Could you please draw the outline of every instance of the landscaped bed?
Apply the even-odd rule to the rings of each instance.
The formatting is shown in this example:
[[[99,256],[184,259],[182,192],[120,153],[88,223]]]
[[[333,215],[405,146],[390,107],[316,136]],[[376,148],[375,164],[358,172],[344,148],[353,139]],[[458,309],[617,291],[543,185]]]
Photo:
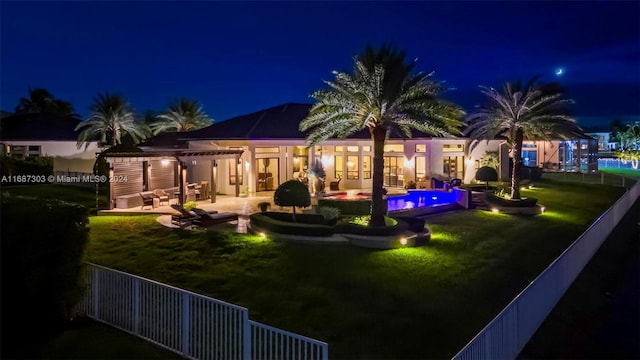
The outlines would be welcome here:
[[[158,224],[153,216],[127,217],[100,216],[91,218],[91,238],[87,253],[88,260],[249,307],[252,319],[329,342],[331,358],[449,358],[466,343],[520,291],[589,226],[625,190],[618,188],[540,181],[532,190],[523,190],[523,195],[538,198],[546,207],[545,213],[536,217],[520,217],[475,210],[442,214],[428,218],[427,225],[433,230],[429,246],[382,251],[340,246],[307,246],[293,243],[277,242],[257,236],[168,229]]]

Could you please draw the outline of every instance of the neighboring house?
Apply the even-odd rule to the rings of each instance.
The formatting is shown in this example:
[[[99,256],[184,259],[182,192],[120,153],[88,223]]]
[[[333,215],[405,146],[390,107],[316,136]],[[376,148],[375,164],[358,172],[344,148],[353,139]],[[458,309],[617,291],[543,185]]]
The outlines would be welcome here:
[[[586,134],[590,136],[597,140],[600,157],[612,157],[618,146],[618,142],[611,139],[611,132],[599,131],[597,132],[590,132]]]
[[[0,145],[2,149],[2,154],[9,156],[28,157],[45,156],[54,157],[54,172],[59,173],[68,172],[92,173],[97,153],[101,151],[96,142],[90,144],[87,148],[83,147],[78,149],[76,141],[77,135],[75,128],[80,121],[79,119],[67,118],[46,114],[20,114],[3,117],[0,124]]]

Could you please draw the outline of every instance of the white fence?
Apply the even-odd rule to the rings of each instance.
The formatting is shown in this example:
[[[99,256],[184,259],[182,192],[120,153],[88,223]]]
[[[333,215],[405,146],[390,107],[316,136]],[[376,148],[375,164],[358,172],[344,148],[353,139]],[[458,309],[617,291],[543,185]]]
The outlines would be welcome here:
[[[78,306],[78,313],[108,324],[192,359],[308,359],[328,360],[328,347],[326,343],[285,331],[249,320],[247,309],[242,307],[130,274],[93,264],[86,264],[83,280],[87,287],[84,298]]]
[[[520,352],[594,254],[612,231],[640,196],[640,180],[631,188],[610,208],[602,215],[546,269],[528,286],[459,352],[452,358],[457,359],[515,359]]]

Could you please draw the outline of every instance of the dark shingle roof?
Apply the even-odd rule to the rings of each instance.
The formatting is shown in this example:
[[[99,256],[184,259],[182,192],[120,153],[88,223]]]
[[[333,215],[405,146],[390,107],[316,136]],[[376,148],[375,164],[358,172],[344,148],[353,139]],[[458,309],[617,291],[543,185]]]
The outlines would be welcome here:
[[[76,141],[78,135],[75,131],[75,128],[81,120],[74,118],[70,118],[47,114],[16,114],[1,119],[0,128],[0,140],[47,140],[70,141]]]
[[[205,128],[183,133],[177,138],[185,140],[241,139],[303,139],[307,136],[298,130],[300,122],[308,115],[312,105],[299,103],[287,103],[249,114],[236,117],[217,123]],[[348,138],[355,139],[370,139],[370,133],[366,129],[353,134]],[[413,137],[432,137],[421,132],[413,131]],[[397,134],[391,134],[390,138],[402,138]]]
[[[0,111],[0,119],[2,119],[9,116],[13,115],[12,113],[1,110]]]

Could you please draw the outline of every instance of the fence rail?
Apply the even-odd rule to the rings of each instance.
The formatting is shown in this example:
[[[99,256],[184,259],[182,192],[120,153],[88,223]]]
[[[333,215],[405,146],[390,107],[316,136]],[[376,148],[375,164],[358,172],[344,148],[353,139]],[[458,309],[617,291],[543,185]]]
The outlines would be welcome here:
[[[549,179],[557,181],[577,182],[591,184],[609,185],[623,187],[631,187],[637,180],[636,178],[617,174],[613,174],[604,172],[592,173],[560,172],[545,172],[542,179]],[[640,171],[639,173],[638,172],[640,178]]]
[[[236,305],[130,274],[93,264],[86,264],[83,281],[87,286],[84,298],[77,306],[78,313],[113,326],[191,359],[299,359],[313,359],[324,360],[328,359],[328,344],[319,341],[249,320],[247,309]]]
[[[612,231],[630,209],[640,196],[640,182],[636,182],[618,201],[603,214],[546,269],[509,304],[457,354],[452,358],[461,360],[474,359],[514,359],[520,352],[594,254]]]

